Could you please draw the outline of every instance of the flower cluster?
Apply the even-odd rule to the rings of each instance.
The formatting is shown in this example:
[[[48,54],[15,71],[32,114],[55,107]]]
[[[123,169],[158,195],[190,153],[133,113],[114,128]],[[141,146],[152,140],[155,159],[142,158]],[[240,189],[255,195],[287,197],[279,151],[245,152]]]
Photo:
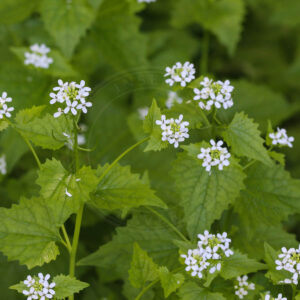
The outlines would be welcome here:
[[[229,108],[233,106],[233,101],[231,96],[232,90],[233,92],[234,87],[230,85],[230,81],[226,80],[225,82],[219,81],[215,82],[207,77],[206,76],[200,84],[202,88],[201,89],[195,88],[194,91],[195,94],[194,99],[195,101],[202,100],[199,102],[199,106],[201,109],[210,110],[213,106],[218,109],[222,107],[225,109]]]
[[[270,293],[268,293],[267,295],[266,293],[264,300],[288,300],[286,299],[288,298],[284,297],[283,296],[281,293],[277,295],[277,297],[275,298],[270,295]]]
[[[218,141],[217,144],[214,140],[210,140],[211,147],[206,148],[202,148],[200,149],[201,153],[197,155],[198,159],[204,160],[203,161],[202,166],[205,167],[205,168],[207,172],[211,172],[211,167],[215,166],[219,166],[218,167],[219,170],[223,170],[224,165],[225,166],[229,166],[230,163],[228,159],[229,159],[231,155],[225,147],[220,147],[223,145],[223,141]]]
[[[288,278],[280,283],[293,284],[297,285],[298,283],[298,278],[300,274],[300,246],[297,248],[299,249],[291,248],[287,250],[284,246],[281,250],[283,252],[279,254],[278,258],[275,262],[277,266],[276,267],[277,270],[283,270],[287,271],[291,273],[291,278]]]
[[[253,283],[248,283],[248,276],[246,275],[242,276],[237,277],[237,284],[234,286],[235,290],[235,294],[241,299],[242,299],[247,295],[249,290],[254,290],[255,288],[255,284]]]
[[[3,176],[4,175],[7,173],[7,167],[5,155],[2,155],[0,158],[0,172]]]
[[[11,113],[10,112],[14,110],[14,107],[8,107],[7,103],[10,102],[12,102],[12,98],[11,97],[7,97],[7,93],[5,92],[3,92],[1,97],[0,98],[0,119],[3,119],[5,115],[5,117],[9,118],[11,117]]]
[[[191,272],[191,276],[195,277],[196,276],[200,279],[204,277],[204,273],[208,271],[212,274],[216,272],[221,270],[221,265],[223,257],[228,257],[233,255],[233,251],[229,247],[231,239],[227,238],[227,233],[217,234],[218,235],[211,234],[206,230],[203,235],[201,234],[198,235],[199,241],[196,249],[190,249],[187,254],[182,254],[181,257],[185,260],[184,262],[186,266],[185,270],[188,272]]]
[[[292,142],[294,141],[294,137],[288,137],[286,130],[284,129],[277,128],[277,132],[270,133],[269,136],[272,140],[272,144],[275,145],[279,144],[280,145],[284,146],[293,147]]]
[[[140,107],[142,108],[138,108],[138,115],[140,120],[145,120],[145,117],[148,115],[149,109],[148,107]]]
[[[64,108],[59,107],[57,112],[54,115],[55,119],[63,114],[68,114],[70,111],[73,115],[77,115],[78,111],[82,111],[83,113],[87,113],[87,108],[92,106],[92,102],[86,102],[86,99],[89,95],[91,88],[85,86],[85,81],[83,80],[78,84],[75,82],[69,82],[71,83],[65,82],[65,84],[62,80],[58,80],[58,87],[54,87],[53,92],[49,93],[51,98],[50,103],[51,104],[59,103],[64,105]]]
[[[45,44],[38,45],[40,44],[35,44],[29,47],[32,52],[25,52],[25,62],[24,60],[25,65],[33,65],[37,68],[41,68],[48,69],[49,65],[53,63],[53,59],[52,58],[47,56],[47,55],[50,51],[50,47],[49,49]]]
[[[180,104],[183,102],[183,99],[179,97],[177,93],[172,91],[171,90],[168,94],[168,97],[165,104],[168,109],[170,109],[173,105],[177,103]]]
[[[194,65],[189,62],[185,62],[182,66],[182,63],[178,62],[174,65],[174,66],[166,68],[166,72],[165,77],[169,77],[170,75],[170,78],[166,79],[166,83],[170,85],[171,87],[175,83],[180,83],[181,87],[185,87],[187,83],[191,82],[194,78],[195,80],[195,75],[194,75],[196,71],[194,67]]]
[[[55,283],[53,282],[49,284],[50,275],[48,274],[44,276],[42,273],[39,273],[37,278],[34,278],[29,275],[25,281],[24,282],[24,283],[28,289],[22,291],[25,296],[27,296],[27,300],[39,299],[41,300],[52,299],[55,294],[55,292],[53,288],[55,287]]]
[[[179,118],[174,120],[173,118],[167,120],[165,115],[161,115],[161,120],[156,120],[156,124],[161,126],[162,132],[162,141],[167,141],[171,144],[174,144],[175,149],[179,146],[179,142],[183,142],[186,138],[189,138],[188,129],[189,128],[185,127],[189,125],[189,122],[183,120],[183,115],[180,115]]]

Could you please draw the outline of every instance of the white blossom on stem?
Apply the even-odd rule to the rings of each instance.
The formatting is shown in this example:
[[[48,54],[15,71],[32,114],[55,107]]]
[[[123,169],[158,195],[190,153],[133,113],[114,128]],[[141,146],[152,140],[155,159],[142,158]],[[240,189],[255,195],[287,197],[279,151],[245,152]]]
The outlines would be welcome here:
[[[189,122],[185,121],[183,121],[183,115],[180,115],[178,119],[166,119],[166,115],[162,115],[160,120],[156,120],[156,124],[160,126],[162,131],[162,141],[168,141],[171,145],[172,143],[176,149],[178,147],[180,142],[182,142],[187,138],[189,138],[188,129]]]
[[[222,264],[222,260],[226,257],[233,255],[233,251],[229,247],[231,240],[227,236],[226,232],[217,235],[211,234],[207,231],[202,234],[198,235],[199,240],[197,246],[197,248],[188,250],[187,254],[183,254],[180,256],[184,259],[184,263],[186,266],[185,270],[190,273],[191,276],[200,278],[204,278],[208,273],[212,274],[221,270]]]
[[[292,142],[294,142],[294,137],[288,137],[287,133],[285,129],[277,128],[277,132],[270,133],[269,136],[271,138],[272,142],[273,145],[286,146],[290,147],[291,148],[293,147]]]
[[[92,106],[92,102],[87,102],[86,99],[90,94],[91,88],[85,86],[85,81],[82,80],[78,85],[76,82],[67,83],[69,82],[64,82],[60,79],[58,82],[58,86],[53,88],[53,92],[50,93],[51,101],[50,99],[50,104],[58,104],[59,106],[57,112],[54,113],[54,117],[57,118],[61,116],[62,114],[66,114],[70,113],[73,115],[77,115],[81,110],[83,113],[87,113],[87,109]]]
[[[272,297],[269,292],[265,295],[265,296],[264,300],[288,300],[286,299],[288,298],[284,297],[283,296],[281,293],[276,296],[278,297]]]
[[[23,283],[27,288],[28,289],[24,289],[22,293],[26,296],[27,296],[27,300],[31,300],[35,299],[40,300],[53,299],[55,294],[55,284],[54,282],[50,283],[49,284],[50,275],[48,274],[44,276],[41,272],[40,274],[39,272],[38,277],[34,277],[34,278],[29,275]]]
[[[300,274],[300,244],[298,248],[294,248],[286,249],[284,246],[281,250],[282,252],[278,255],[278,259],[275,262],[277,271],[278,270],[284,270],[290,273],[291,273],[290,277],[285,279],[279,283],[292,284],[297,285],[298,283],[299,278]]]
[[[168,96],[168,97],[165,104],[168,109],[169,109],[175,105],[173,104],[181,104],[183,101],[184,100],[180,97],[179,97],[177,93],[172,91],[169,91]]]
[[[221,141],[215,142],[214,140],[210,140],[211,147],[206,148],[202,148],[200,149],[201,153],[197,155],[198,159],[203,160],[202,166],[205,167],[205,168],[207,172],[211,172],[211,168],[215,166],[217,166],[219,170],[223,170],[224,165],[225,166],[229,166],[230,162],[229,159],[231,155],[225,147],[220,147],[223,145],[223,141]]]
[[[35,44],[30,46],[30,48],[31,52],[24,52],[25,58],[24,64],[27,65],[33,65],[37,68],[41,68],[48,69],[49,65],[53,63],[53,59],[52,58],[47,56],[47,55],[50,51],[50,47],[49,49],[45,44],[38,45],[40,44]]]
[[[255,288],[255,287],[254,283],[249,283],[248,280],[248,276],[246,275],[242,276],[238,276],[236,280],[236,285],[234,286],[235,290],[235,294],[241,299],[245,298],[243,297],[247,295],[248,295],[249,290],[254,290]]]
[[[166,68],[166,72],[164,76],[167,77],[171,77],[167,79],[166,78],[166,83],[172,86],[176,83],[180,83],[181,86],[184,87],[195,78],[195,74],[196,70],[195,71],[194,65],[189,62],[185,62],[182,66],[182,63],[178,62],[174,65],[174,66]]]
[[[233,106],[233,102],[231,94],[234,88],[234,87],[230,85],[230,81],[226,80],[225,82],[219,81],[215,82],[207,77],[206,76],[200,84],[201,88],[195,88],[194,91],[195,95],[194,100],[199,102],[198,104],[200,108],[206,110],[211,110],[213,106],[219,110],[222,106],[225,110]]]
[[[9,118],[11,117],[11,112],[14,111],[14,107],[10,107],[6,104],[13,101],[11,97],[7,97],[7,93],[5,92],[3,92],[0,98],[0,119],[3,119],[4,117]]]

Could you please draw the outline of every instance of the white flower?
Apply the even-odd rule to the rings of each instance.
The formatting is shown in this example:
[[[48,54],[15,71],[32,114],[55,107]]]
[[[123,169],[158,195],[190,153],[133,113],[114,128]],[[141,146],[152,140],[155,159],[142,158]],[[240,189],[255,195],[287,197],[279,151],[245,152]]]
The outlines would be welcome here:
[[[145,120],[145,118],[147,115],[149,111],[149,108],[147,107],[140,107],[142,108],[138,108],[138,113],[140,121],[141,120]]]
[[[76,101],[70,101],[68,98],[66,101],[66,108],[64,110],[64,114],[68,114],[68,113],[70,110],[73,115],[77,115],[77,111],[76,108],[78,104],[79,103],[75,100]]]
[[[50,99],[50,104],[54,104],[57,103],[62,104],[66,107],[58,107],[58,111],[54,115],[55,119],[63,114],[68,114],[70,111],[72,115],[76,115],[80,109],[83,113],[87,113],[87,108],[92,107],[92,103],[86,101],[87,96],[88,97],[91,90],[90,88],[85,86],[85,81],[82,80],[79,85],[75,82],[65,83],[60,79],[58,82],[58,86],[53,88],[53,92],[50,93],[51,101]]]
[[[288,300],[286,299],[288,298],[284,297],[283,296],[281,293],[277,295],[277,297],[275,298],[270,295],[270,292],[268,292],[265,296],[264,300]]]
[[[284,146],[293,147],[292,142],[294,142],[294,137],[288,137],[285,129],[283,129],[277,128],[277,132],[270,133],[269,136],[272,140],[272,144],[275,145],[280,144],[278,145]]]
[[[282,252],[278,255],[278,259],[275,262],[277,271],[278,270],[284,270],[290,273],[291,273],[290,277],[283,280],[278,283],[293,284],[297,286],[300,273],[300,244],[298,248],[299,249],[291,248],[287,250],[284,246],[281,250]]]
[[[140,3],[145,3],[143,2],[147,3],[156,2],[156,0],[136,0]]]
[[[12,98],[11,97],[7,97],[7,93],[5,92],[3,92],[1,97],[0,98],[0,119],[3,119],[5,117],[9,118],[11,117],[11,113],[14,109],[14,107],[8,107],[7,103],[12,102]]]
[[[65,191],[65,195],[69,196],[67,197],[72,197],[72,194],[69,192],[68,191],[66,187]]]
[[[200,149],[201,153],[197,155],[198,159],[204,160],[203,161],[202,166],[205,167],[205,168],[207,172],[211,172],[211,168],[217,165],[219,170],[223,170],[224,165],[225,166],[229,166],[230,163],[228,159],[232,156],[228,152],[227,148],[223,147],[220,147],[223,145],[223,141],[218,141],[217,144],[214,140],[210,140],[211,146],[212,147],[206,148],[202,148]]]
[[[0,105],[2,105],[8,102],[11,102],[12,100],[12,98],[11,97],[7,97],[7,93],[5,92],[3,92],[1,97],[0,98]]]
[[[28,289],[24,289],[22,293],[26,296],[27,296],[27,300],[39,299],[42,300],[48,299],[52,299],[55,294],[54,287],[55,287],[55,283],[53,282],[49,284],[50,275],[48,273],[45,277],[42,273],[39,273],[37,278],[32,278],[31,276],[27,276],[27,278],[24,282]]]
[[[53,63],[53,59],[51,58],[46,55],[50,52],[50,48],[46,47],[45,43],[40,45],[39,44],[35,44],[29,47],[32,52],[25,52],[24,55],[25,55],[25,59],[24,64],[27,65],[33,65],[37,68],[41,68],[48,69],[49,65]]]
[[[247,292],[243,287],[240,287],[239,289],[235,291],[235,294],[241,299],[245,298],[243,297],[246,296],[248,294],[248,290]]]
[[[191,82],[194,78],[195,80],[195,75],[194,75],[196,71],[194,67],[194,65],[189,62],[185,62],[183,65],[179,62],[177,62],[174,66],[166,68],[166,72],[165,77],[171,77],[167,79],[166,78],[166,83],[172,86],[176,83],[180,83],[181,87],[185,87],[187,83]]]
[[[249,290],[254,290],[255,288],[255,287],[254,283],[248,283],[248,276],[246,275],[242,276],[238,276],[237,279],[237,284],[234,286],[235,290],[235,294],[241,299],[242,299],[247,295]]]
[[[0,158],[0,172],[2,175],[6,175],[7,171],[7,167],[5,154],[4,156],[3,154]]]
[[[172,91],[169,91],[168,96],[168,97],[165,104],[168,109],[170,109],[173,105],[177,103],[180,104],[183,102],[183,99],[179,97],[177,93]]]
[[[200,100],[198,105],[202,109],[207,110],[211,110],[213,106],[218,109],[222,107],[225,109],[229,108],[233,106],[233,101],[231,95],[234,88],[230,85],[230,81],[226,80],[225,82],[219,81],[215,82],[207,77],[205,77],[201,83],[200,81],[201,89],[195,88],[194,91],[195,95],[193,99],[197,101]]]
[[[174,120],[173,118],[167,120],[165,115],[161,115],[161,120],[156,120],[156,124],[161,126],[162,132],[162,141],[167,141],[171,144],[174,144],[175,149],[176,148],[178,147],[180,142],[182,142],[187,138],[189,138],[188,130],[187,126],[189,125],[189,122],[185,121],[183,121],[183,115],[180,115],[179,118]]]
[[[205,230],[204,234],[199,234],[198,236],[199,240],[196,249],[190,249],[187,254],[182,254],[181,257],[184,258],[184,263],[186,266],[185,270],[190,273],[193,277],[197,276],[198,278],[202,278],[209,273],[213,274],[214,273],[221,270],[222,264],[222,259],[226,256],[225,252],[229,250],[231,251],[231,256],[233,253],[233,251],[229,249],[229,243],[230,239],[226,239],[224,243],[224,237],[226,237],[227,233],[220,234],[214,235]],[[217,237],[223,237],[220,239]]]

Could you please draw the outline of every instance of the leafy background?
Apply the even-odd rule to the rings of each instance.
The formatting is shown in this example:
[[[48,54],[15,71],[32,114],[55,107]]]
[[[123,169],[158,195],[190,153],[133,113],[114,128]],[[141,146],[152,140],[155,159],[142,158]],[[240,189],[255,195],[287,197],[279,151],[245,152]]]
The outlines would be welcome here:
[[[222,120],[231,120],[235,112],[243,110],[259,124],[260,131],[265,134],[268,120],[287,129],[289,134],[295,137],[294,148],[281,151],[286,155],[286,166],[294,178],[300,177],[300,121],[299,82],[300,78],[299,1],[293,0],[280,1],[264,0],[163,0],[147,5],[128,0],[2,0],[0,4],[0,92],[5,91],[12,97],[16,111],[36,105],[48,104],[50,91],[60,77],[64,80],[86,80],[93,90],[91,99],[94,104],[93,108],[83,121],[88,126],[87,145],[95,151],[81,155],[81,160],[94,166],[110,162],[134,142],[140,135],[137,109],[151,104],[154,97],[162,107],[169,90],[163,79],[164,68],[178,61],[192,61],[200,71],[204,47],[205,31],[209,33],[209,50],[208,69],[216,78],[232,80],[235,87],[234,108],[222,116]],[[95,252],[78,267],[77,275],[92,286],[81,294],[81,299],[133,299],[137,291],[129,285],[128,277],[134,242],[136,242],[152,256],[156,263],[172,268],[178,264],[177,247],[170,241],[179,238],[148,211],[141,209],[128,215],[113,211],[108,207],[90,205],[85,211],[80,247],[79,258]],[[299,235],[299,207],[286,204],[293,198],[293,191],[280,190],[281,183],[286,180],[292,186],[298,186],[299,182],[290,178],[279,166],[269,175],[275,180],[265,183],[265,189],[257,190],[257,184],[266,179],[266,166],[259,164],[247,171],[246,190],[241,193],[239,204],[232,210],[220,211],[218,217],[222,219],[213,225],[217,228],[228,229],[234,237],[234,245],[253,258],[260,259],[264,256],[262,241],[266,241],[277,249],[283,245],[290,246],[296,243],[295,236]],[[179,229],[185,227],[178,188],[182,179],[170,176],[171,164],[176,157],[176,150],[170,149],[158,153],[135,151],[124,158],[121,165],[132,165],[132,172],[143,174],[143,178],[131,177],[131,187],[135,189],[144,182],[151,181],[151,186],[169,207],[168,217]],[[0,206],[7,207],[19,202],[20,198],[37,194],[40,187],[34,183],[37,178],[35,163],[25,144],[16,133],[10,129],[0,134],[0,151],[6,155],[9,175],[0,178]],[[25,267],[21,267],[15,262],[9,262],[1,253],[0,258],[0,288],[3,299],[22,299],[8,287],[22,280],[28,272]],[[46,72],[24,66],[22,58],[23,48],[37,42],[48,44],[55,62]],[[56,261],[34,270],[42,270],[55,274],[68,273],[67,255],[62,248],[61,254]],[[267,203],[264,207],[243,205],[243,199],[250,199],[256,194],[253,200],[263,197]],[[54,155],[66,165],[70,164],[70,151],[64,147]],[[39,154],[44,161],[51,156],[51,151],[39,148]],[[175,167],[183,170],[189,166],[180,165],[180,156]],[[189,188],[184,186],[181,192],[189,198]],[[162,290],[158,290],[155,299],[163,299]],[[193,236],[195,228],[188,228],[188,233]],[[152,290],[144,298],[153,299]],[[126,178],[131,170],[122,169]],[[282,217],[278,217],[278,210],[283,211]],[[67,225],[73,228],[72,218]],[[271,198],[269,191],[275,191]],[[200,170],[192,170],[196,175]],[[200,226],[196,231],[205,229]]]

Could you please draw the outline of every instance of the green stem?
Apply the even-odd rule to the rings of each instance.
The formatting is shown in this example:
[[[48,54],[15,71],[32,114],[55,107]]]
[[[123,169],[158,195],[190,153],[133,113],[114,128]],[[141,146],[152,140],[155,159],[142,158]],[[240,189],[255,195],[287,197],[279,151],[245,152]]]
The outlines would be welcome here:
[[[158,282],[160,281],[160,278],[159,278],[155,280],[148,285],[144,288],[142,290],[135,299],[136,300],[142,299],[140,298],[152,287]],[[171,273],[175,273],[184,269],[184,267],[179,267],[181,268],[178,268],[172,271]]]
[[[70,259],[69,274],[72,278],[73,277],[75,276],[75,272],[76,258],[77,250],[79,241],[80,231],[82,220],[83,213],[84,209],[84,204],[82,204],[76,217],[74,234],[73,238],[72,247],[70,255]],[[148,137],[138,142],[126,150],[119,156],[115,159],[111,165],[103,172],[99,179],[99,183],[100,182],[116,163],[128,153],[139,145],[148,140],[150,138]],[[75,127],[76,124],[74,120],[74,150],[75,168],[75,172],[78,170],[79,166],[78,152],[77,133],[77,126]],[[74,296],[70,296],[68,300],[74,300]]]
[[[204,122],[207,127],[211,127],[211,125],[206,115],[202,109],[200,109],[200,113],[202,118]]]
[[[67,232],[64,225],[63,224],[61,228],[64,236],[65,242],[66,247],[71,254],[72,246],[69,239]]]
[[[138,146],[143,143],[149,139],[149,137],[147,137],[133,145],[126,150],[113,161],[113,163],[108,166],[99,178],[99,180],[97,181],[101,182],[101,181],[115,165],[127,154]]]
[[[41,169],[41,165],[42,165],[38,156],[34,148],[31,144],[29,140],[21,133],[13,123],[7,120],[7,121],[10,125],[16,132],[20,134],[20,135],[23,139],[31,151],[34,157],[39,168],[40,169]]]
[[[292,285],[292,298],[293,300],[296,299],[296,294],[297,286],[296,285]]]
[[[249,167],[255,163],[257,161],[255,160],[251,160],[250,162],[243,167],[243,170],[247,169]]]
[[[75,168],[75,174],[79,168],[79,164],[78,147],[78,132],[77,125],[75,120],[73,120],[74,134],[74,145],[73,150],[74,154]]]
[[[35,150],[28,139],[20,133],[20,134],[24,140],[26,144],[27,144],[33,155],[36,161],[39,168],[40,170],[41,168],[41,163]]]
[[[145,207],[154,214],[170,227],[173,231],[177,233],[182,239],[183,240],[187,242],[189,242],[189,241],[175,226],[167,219],[159,213],[154,209],[150,207]]]
[[[201,74],[204,75],[207,73],[208,69],[208,63],[209,47],[209,43],[210,39],[209,32],[206,30],[205,29],[202,43],[202,49],[201,66]]]
[[[84,207],[84,203],[82,203],[76,216],[75,227],[72,243],[70,255],[69,275],[74,278],[75,274],[76,256],[78,247],[80,232]],[[74,154],[75,168],[75,174],[76,174],[79,168],[78,144],[78,128],[75,119],[73,121],[74,139],[73,150]],[[73,295],[69,297],[69,300],[74,300],[74,295]]]

